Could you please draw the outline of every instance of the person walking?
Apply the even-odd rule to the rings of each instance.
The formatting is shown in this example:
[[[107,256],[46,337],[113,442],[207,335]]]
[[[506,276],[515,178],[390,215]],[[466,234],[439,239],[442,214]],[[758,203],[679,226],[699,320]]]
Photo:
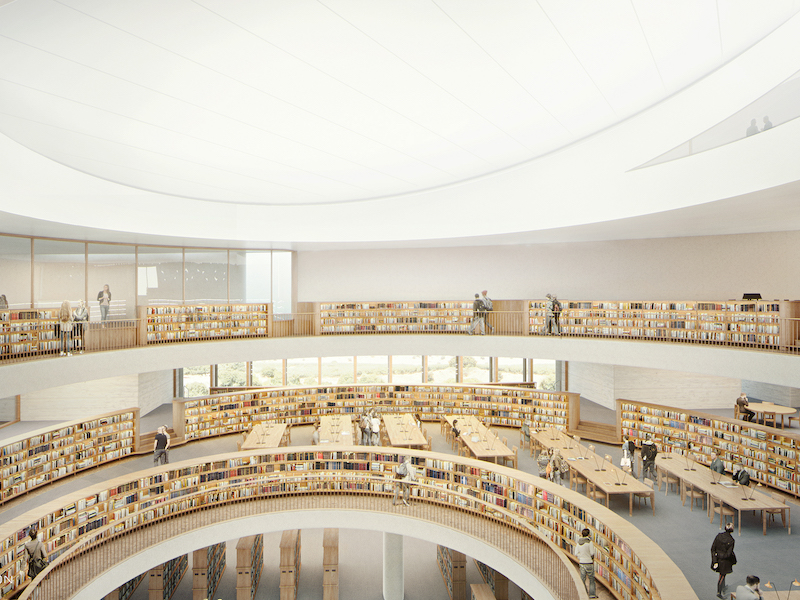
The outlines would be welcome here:
[[[491,299],[487,295],[488,291],[483,289],[481,299],[484,305],[485,311],[486,311],[484,316],[485,324],[487,329],[490,334],[494,332],[494,327],[491,322],[491,313],[493,310],[493,303]]]
[[[589,598],[598,598],[596,591],[596,585],[594,571],[594,561],[595,551],[590,537],[590,529],[584,528],[581,533],[582,537],[578,538],[575,548],[575,555],[579,562],[580,574],[582,582],[586,585],[587,577],[589,581],[588,588]]]
[[[649,434],[648,437],[643,443],[641,451],[641,455],[643,463],[643,477],[649,477],[654,480],[657,480],[657,474],[655,468],[655,461],[658,451]]]
[[[485,335],[486,332],[485,323],[486,310],[485,305],[479,294],[476,292],[473,304],[473,319],[467,334],[472,335],[479,329],[481,335]]]
[[[396,469],[396,484],[393,502],[393,506],[397,504],[398,497],[402,489],[402,503],[407,506],[409,505],[410,493],[411,484],[416,480],[416,469],[412,463],[410,456],[406,456],[403,461]]]
[[[44,550],[44,546],[41,540],[37,538],[37,530],[32,527],[29,531],[29,540],[25,545],[25,551],[28,557],[28,576],[33,580],[47,565],[47,560]]]
[[[154,465],[156,466],[160,464],[169,464],[168,450],[170,443],[169,437],[166,434],[165,428],[163,426],[158,428],[154,442]]]
[[[623,455],[620,464],[621,468],[629,467],[633,478],[637,479],[635,468],[635,458],[636,444],[628,436],[624,436],[624,439],[622,447]]]
[[[371,445],[374,446],[380,446],[380,419],[377,414],[378,413],[373,409],[370,419]]]
[[[60,332],[61,346],[61,356],[72,356],[72,335],[74,323],[74,319],[70,304],[68,300],[64,300],[59,311],[58,322]]]
[[[733,566],[737,561],[736,556],[734,551],[735,541],[732,534],[734,528],[733,523],[726,523],[724,531],[716,536],[712,544],[711,549],[712,562],[711,568],[718,573],[717,592],[716,597],[724,599],[725,581],[726,575],[733,571]]]
[[[81,355],[84,351],[85,347],[85,331],[89,318],[89,314],[84,300],[80,299],[78,308],[73,313],[74,324],[73,331],[73,339],[75,342],[75,346]]]

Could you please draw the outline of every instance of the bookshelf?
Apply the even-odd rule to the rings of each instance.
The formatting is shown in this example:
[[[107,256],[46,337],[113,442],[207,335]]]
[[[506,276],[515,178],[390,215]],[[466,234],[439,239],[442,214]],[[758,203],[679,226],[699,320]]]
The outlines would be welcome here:
[[[797,302],[776,301],[585,301],[562,301],[564,309],[560,319],[562,334],[585,336],[696,342],[775,347],[795,344],[796,340],[787,339],[789,331],[781,335],[780,318],[797,317]],[[529,304],[529,334],[544,334],[545,301],[531,300]]]
[[[236,567],[237,574],[236,587],[236,600],[253,600],[257,591],[263,569],[264,560],[263,555],[264,546],[262,534],[241,538],[237,544],[236,549],[237,562]]]
[[[446,414],[473,415],[481,419],[485,424],[521,428],[525,419],[530,419],[535,429],[551,425],[564,430],[579,423],[579,394],[567,392],[550,392],[522,386],[450,385],[421,384],[417,385],[365,384],[356,385],[271,388],[173,401],[173,426],[178,437],[188,440],[248,431],[255,423],[273,418],[291,425],[316,422],[323,415],[356,415],[373,406],[380,412],[417,413],[426,421],[438,420]]]
[[[437,562],[445,584],[450,600],[459,600],[466,599],[467,590],[466,577],[466,556],[462,553],[448,548],[441,545],[437,545]]]
[[[193,551],[193,565],[192,596],[193,600],[206,600],[214,596],[226,566],[226,541]]]
[[[462,333],[467,331],[473,315],[473,301],[438,301],[422,302],[401,301],[397,302],[369,302],[319,303],[320,334],[359,333]]]
[[[617,418],[621,433],[640,443],[647,435],[651,435],[660,452],[686,453],[690,445],[699,462],[709,465],[711,452],[717,452],[725,466],[726,470],[731,471],[735,463],[741,461],[753,480],[796,496],[800,496],[800,482],[797,471],[797,454],[800,447],[800,436],[789,434],[784,430],[700,412],[654,404],[618,399],[617,404]]]
[[[280,600],[296,600],[300,576],[301,558],[301,539],[300,530],[287,530],[282,533],[280,544]]]
[[[4,441],[0,447],[0,504],[41,486],[93,467],[133,454],[138,449],[139,409],[135,408],[105,414],[86,419],[67,422],[53,428],[45,428]]]
[[[103,600],[129,600],[141,582],[148,573],[142,573],[127,582],[106,596]]]
[[[497,571],[475,559],[474,560],[475,564],[484,581],[488,586],[496,600],[508,600],[508,578]]]
[[[269,337],[271,314],[269,304],[209,304],[207,305],[184,305],[140,306],[137,310],[140,323],[140,345],[255,337]]]
[[[183,555],[172,559],[149,571],[149,579],[148,596],[149,600],[170,600],[174,594],[188,569],[188,554]]]
[[[334,528],[325,528],[323,534],[323,600],[339,600],[339,530]]]
[[[44,356],[56,353],[60,350],[60,339],[56,334],[57,314],[59,309],[39,309],[35,310],[0,310],[0,359],[6,359],[33,356]]]
[[[579,493],[519,471],[481,461],[416,450],[350,446],[327,451],[313,446],[217,455],[149,469],[98,484],[58,499],[0,526],[0,579],[4,596],[26,583],[24,549],[28,526],[37,525],[50,562],[75,545],[94,536],[96,530],[107,526],[117,533],[155,526],[186,513],[204,515],[203,509],[224,505],[234,519],[236,505],[249,511],[247,501],[273,497],[275,501],[294,496],[286,506],[296,511],[302,498],[313,496],[318,489],[329,498],[338,494],[378,499],[380,510],[392,511],[393,473],[400,455],[410,455],[419,473],[414,493],[421,508],[428,505],[472,515],[477,519],[494,519],[493,506],[497,517],[522,533],[534,528],[574,560],[574,548],[582,528],[587,527],[599,551],[596,558],[597,579],[618,598],[659,599],[657,581],[675,597],[696,598],[685,578],[658,546],[627,521]],[[284,534],[281,543],[282,584],[288,593],[295,588],[300,565],[300,531]],[[208,572],[213,572],[213,550],[204,549],[195,565],[206,556]],[[195,526],[202,527],[207,521],[199,516]],[[314,481],[326,482],[315,487]],[[208,574],[202,580],[209,584]]]

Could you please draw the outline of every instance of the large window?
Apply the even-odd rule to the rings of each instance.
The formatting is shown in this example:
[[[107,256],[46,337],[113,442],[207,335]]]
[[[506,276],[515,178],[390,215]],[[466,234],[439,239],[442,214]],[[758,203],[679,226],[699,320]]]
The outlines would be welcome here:
[[[319,358],[300,358],[298,359],[289,359],[287,362],[286,372],[287,385],[292,386],[313,386],[319,383],[318,378],[319,362]]]
[[[384,355],[379,356],[358,356],[356,360],[357,376],[359,384],[379,383],[388,383],[388,357]]]
[[[228,299],[228,255],[227,250],[208,250],[186,249],[184,258],[185,262],[184,276],[185,280],[185,303],[190,304],[207,304],[226,303]]]
[[[354,357],[349,356],[343,357],[323,357],[321,363],[321,384],[325,385],[354,384]]]
[[[283,360],[279,359],[271,360],[253,361],[252,366],[252,384],[255,386],[279,386],[283,385]]]
[[[455,383],[457,379],[457,357],[453,356],[428,356],[428,378],[427,383],[443,384],[448,383]]]
[[[108,319],[122,319],[135,317],[136,297],[136,258],[134,246],[97,244],[89,243],[88,248],[88,305],[91,321],[100,321],[100,306],[97,296],[104,290],[104,286],[108,285],[111,296]]]
[[[272,252],[272,297],[273,309],[275,314],[288,313],[292,312],[292,252]]]
[[[69,301],[73,309],[77,307],[78,301],[86,299],[86,244],[82,242],[75,242],[35,239],[34,244],[34,306],[38,308],[58,308],[64,300]]]
[[[0,236],[0,294],[5,295],[9,308],[31,308],[31,239],[8,236]]]
[[[190,397],[204,396],[209,394],[210,376],[210,365],[202,365],[200,366],[188,367],[184,368],[184,397]]]
[[[497,362],[497,376],[496,381],[500,383],[519,383],[524,381],[523,376],[523,371],[524,359],[520,358],[516,358],[498,357]]]
[[[392,356],[392,383],[403,384],[417,384],[422,383],[423,367],[422,356]]]
[[[462,383],[486,383],[490,382],[490,370],[488,357],[483,357],[463,356],[463,370]]]
[[[533,363],[533,378],[537,385],[537,388],[545,390],[556,390],[556,360],[540,359],[534,359]]]
[[[230,363],[218,365],[217,372],[217,387],[234,387],[246,385],[246,362],[240,362],[238,363]]]
[[[183,304],[183,250],[179,248],[139,247],[138,252],[138,304],[145,305]]]

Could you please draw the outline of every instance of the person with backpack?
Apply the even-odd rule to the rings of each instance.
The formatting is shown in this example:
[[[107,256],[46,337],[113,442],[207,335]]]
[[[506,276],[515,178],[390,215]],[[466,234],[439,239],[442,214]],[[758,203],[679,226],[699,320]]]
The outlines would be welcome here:
[[[487,328],[489,333],[494,333],[494,327],[491,323],[491,313],[493,310],[493,303],[491,299],[487,295],[488,291],[483,289],[481,299],[484,303],[485,313],[484,320],[485,318],[485,324]]]
[[[648,437],[642,445],[641,453],[643,464],[643,478],[648,477],[656,481],[657,477],[655,467],[655,461],[658,451],[649,434]]]
[[[410,456],[406,456],[401,464],[397,467],[395,472],[396,484],[393,502],[393,506],[397,505],[398,497],[402,489],[402,503],[407,506],[409,505],[410,493],[410,486],[416,479],[416,469],[412,463]]]
[[[47,561],[42,541],[37,538],[37,530],[32,527],[29,531],[30,540],[25,545],[25,551],[28,557],[28,576],[33,580],[47,565]]]
[[[561,304],[556,297],[550,294],[546,295],[547,300],[545,307],[546,322],[545,327],[545,335],[561,335],[559,319],[562,309]]]
[[[473,335],[478,328],[480,329],[480,334],[485,336],[485,317],[487,313],[485,305],[479,294],[476,292],[473,307],[473,319],[470,327],[468,331],[468,335]]]

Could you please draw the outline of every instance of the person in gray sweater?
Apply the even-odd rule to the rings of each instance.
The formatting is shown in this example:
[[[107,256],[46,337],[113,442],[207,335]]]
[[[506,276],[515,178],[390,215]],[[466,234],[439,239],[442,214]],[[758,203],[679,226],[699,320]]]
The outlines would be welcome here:
[[[575,548],[575,555],[579,562],[581,581],[585,583],[587,576],[589,580],[589,588],[588,590],[590,598],[598,598],[596,591],[596,585],[594,571],[594,561],[595,551],[591,540],[589,536],[591,531],[587,528],[584,528],[581,533],[582,537],[578,538]]]

